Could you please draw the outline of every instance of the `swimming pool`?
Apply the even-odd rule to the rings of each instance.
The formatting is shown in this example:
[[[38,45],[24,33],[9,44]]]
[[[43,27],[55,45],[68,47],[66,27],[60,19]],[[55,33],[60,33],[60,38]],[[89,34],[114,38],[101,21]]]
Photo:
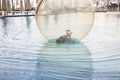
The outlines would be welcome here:
[[[117,14],[113,12],[114,13],[96,13],[95,18],[95,22],[93,27],[91,31],[86,38],[85,38],[78,44],[59,44],[47,42],[44,38],[40,33],[37,28],[34,17],[11,17],[1,18],[0,21],[0,80],[119,80],[120,78],[119,74],[120,74],[119,64],[120,58],[120,26],[119,28],[120,22],[120,14]]]

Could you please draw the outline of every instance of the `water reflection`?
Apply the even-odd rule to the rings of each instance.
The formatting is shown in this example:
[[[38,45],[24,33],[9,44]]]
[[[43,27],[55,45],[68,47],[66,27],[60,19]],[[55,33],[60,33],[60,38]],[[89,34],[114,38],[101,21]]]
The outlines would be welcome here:
[[[45,18],[45,22],[44,20],[45,27],[48,27],[49,21],[49,16],[46,15]]]
[[[5,18],[3,18],[1,19],[3,24],[2,23],[3,32],[3,36],[8,36],[7,27],[7,19]]]
[[[31,19],[30,17],[25,17],[26,19],[26,26],[29,30],[30,29],[30,25]]]
[[[55,15],[54,18],[56,25],[55,24],[56,28],[58,24],[58,19],[59,19],[58,15]]]
[[[46,43],[42,50],[38,55],[38,59],[37,60],[38,62],[36,66],[37,70],[36,71],[36,76],[38,80],[68,80],[92,80],[92,74],[93,70],[92,67],[92,63],[91,54],[87,47],[82,43],[76,44],[62,44],[50,43]]]
[[[35,24],[36,23],[32,24],[30,23],[33,18],[29,17],[18,17],[14,18],[7,18],[3,19],[4,25],[2,22],[1,24],[3,29],[5,29],[5,32],[9,34],[10,38],[11,36],[15,36],[19,31],[24,30],[16,37],[20,39],[13,39],[12,42],[6,44],[2,46],[0,46],[0,79],[5,80],[21,80],[19,79],[26,80],[55,80],[59,79],[63,80],[68,80],[73,79],[78,80],[82,79],[83,80],[92,80],[92,59],[90,58],[91,54],[87,48],[83,43],[75,44],[66,44],[62,45],[53,43],[47,43],[44,45],[42,45],[42,43],[44,39],[43,38],[39,36],[34,36],[37,34],[39,34],[37,27],[34,26]],[[31,32],[30,33],[27,31],[31,30]],[[0,33],[4,33],[2,32],[0,32]]]
[[[120,35],[119,37],[120,31],[120,18],[115,18],[117,17],[112,16],[112,14],[107,17],[105,13],[97,13],[94,27],[90,34],[82,41],[86,44],[81,43],[77,44],[73,44],[67,45],[69,44],[60,45],[62,44],[49,43],[43,44],[44,40],[42,36],[39,32],[35,23],[35,21],[30,21],[34,18],[32,17],[13,17],[1,18],[0,21],[0,80],[52,80],[102,80],[119,80],[120,68],[119,62],[120,62],[119,56],[120,50]],[[10,39],[6,38],[6,40],[1,36],[9,35],[10,38],[15,36],[22,29],[24,30],[15,38],[17,38],[6,44],[3,43],[6,42]],[[46,18],[43,23],[48,23],[48,24],[45,25],[48,25],[51,17],[47,16],[45,16]],[[63,19],[61,15],[57,17],[59,22],[59,19]],[[94,63],[92,63],[91,54],[94,61]],[[28,31],[31,30],[30,34]],[[93,74],[93,70],[94,68],[94,72]],[[102,19],[101,21],[99,20]],[[25,27],[24,29],[22,28]]]
[[[114,12],[109,12],[109,14],[105,13],[96,13],[95,23],[93,28],[91,32],[86,38],[85,40],[84,38],[84,44],[85,42],[92,54],[92,57],[94,61],[93,67],[94,69],[94,75],[93,73],[94,77],[92,77],[96,80],[119,80],[120,78],[120,76],[118,76],[120,72],[120,68],[119,70],[120,64],[119,66],[120,58],[119,59],[120,51],[120,26],[119,28],[120,22],[120,18],[115,17],[120,13]],[[85,41],[86,39],[86,43]]]

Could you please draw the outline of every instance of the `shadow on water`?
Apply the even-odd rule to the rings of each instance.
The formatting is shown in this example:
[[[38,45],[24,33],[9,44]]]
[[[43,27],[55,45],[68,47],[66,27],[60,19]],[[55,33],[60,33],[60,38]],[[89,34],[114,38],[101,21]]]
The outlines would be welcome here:
[[[38,55],[38,60],[37,58],[38,63],[36,65],[37,70],[36,71],[36,76],[37,80],[67,80],[92,80],[92,74],[93,70],[92,67],[92,63],[91,54],[87,47],[82,43],[81,42],[78,44],[72,44],[74,43],[68,44],[61,44],[53,43],[47,42],[49,43],[46,43],[44,47],[43,46],[42,50]]]

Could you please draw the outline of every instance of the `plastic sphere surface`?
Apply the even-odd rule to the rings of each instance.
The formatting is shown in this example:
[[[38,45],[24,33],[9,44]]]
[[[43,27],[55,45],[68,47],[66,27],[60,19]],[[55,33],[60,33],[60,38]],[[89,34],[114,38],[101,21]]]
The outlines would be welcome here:
[[[39,0],[38,3],[38,5],[36,9],[36,14],[35,16],[37,24],[40,30],[40,31],[45,38],[49,40],[52,39],[56,39],[61,36],[64,35],[66,35],[66,30],[70,30],[71,33],[72,31],[71,37],[77,39],[81,40],[83,38],[88,34],[92,27],[94,19],[94,8],[93,8],[91,0]]]

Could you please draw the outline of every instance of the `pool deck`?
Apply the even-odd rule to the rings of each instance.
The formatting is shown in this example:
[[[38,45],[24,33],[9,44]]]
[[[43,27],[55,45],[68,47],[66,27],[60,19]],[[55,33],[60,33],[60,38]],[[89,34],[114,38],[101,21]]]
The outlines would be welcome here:
[[[34,14],[30,14],[28,15],[10,15],[0,16],[0,18],[9,17],[20,17],[31,16],[36,16]]]

